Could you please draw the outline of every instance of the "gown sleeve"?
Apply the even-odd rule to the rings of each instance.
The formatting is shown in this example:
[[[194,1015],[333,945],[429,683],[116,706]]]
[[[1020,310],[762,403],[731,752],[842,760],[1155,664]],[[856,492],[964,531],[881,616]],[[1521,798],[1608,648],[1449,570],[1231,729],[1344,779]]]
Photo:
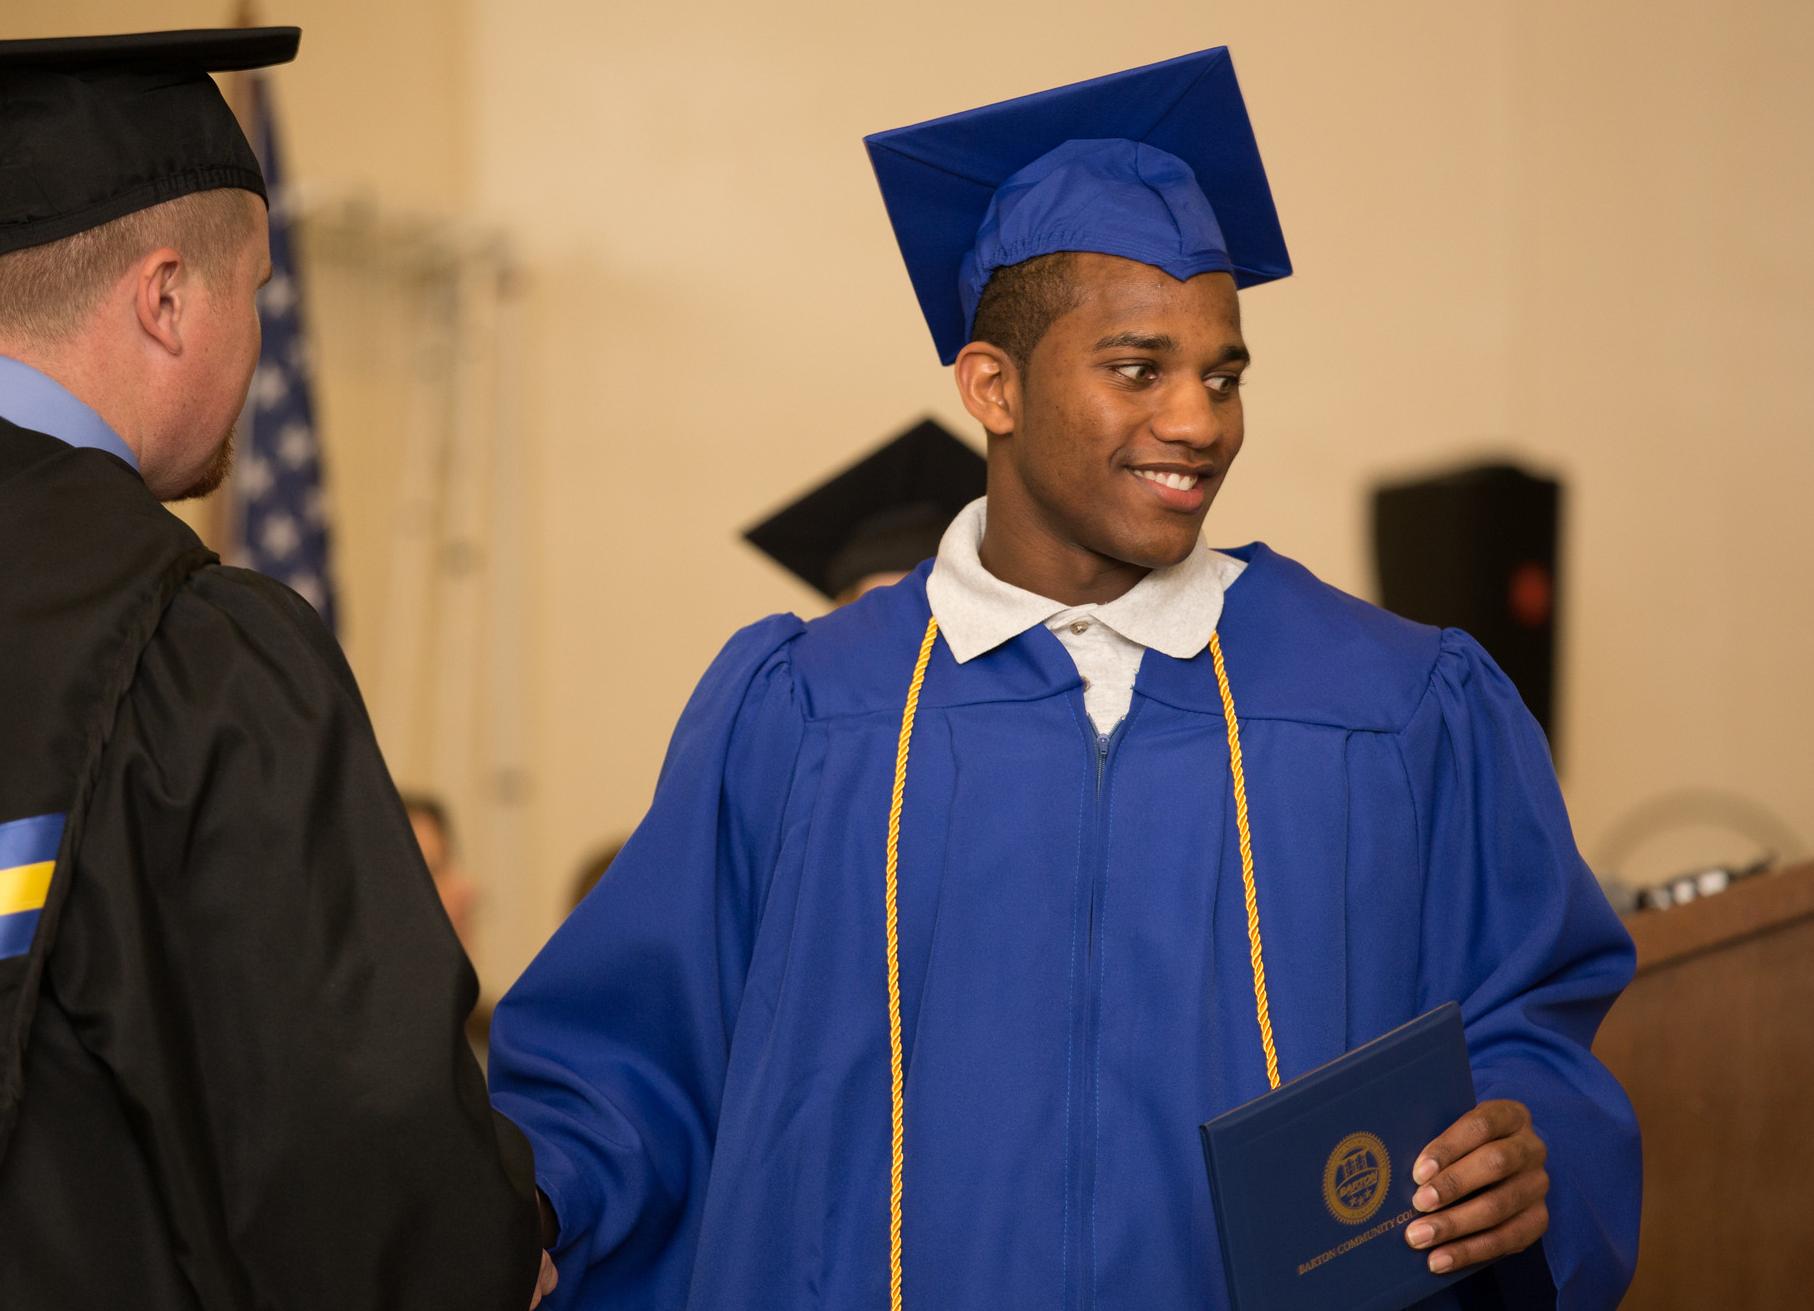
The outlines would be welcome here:
[[[261,1307],[284,1311],[527,1307],[539,1262],[530,1154],[520,1133],[489,1109],[482,1076],[462,1033],[477,982],[440,906],[340,650],[307,604],[278,585],[240,570],[208,569],[172,600],[118,712],[73,857],[75,873],[48,979],[87,1049],[110,1070],[156,1180],[172,1241],[203,1308]]]
[[[762,901],[781,841],[783,817],[806,730],[786,645],[802,630],[797,618],[782,615],[736,634],[704,676],[678,723],[649,811],[601,881],[549,941],[494,1013],[489,1066],[495,1104],[527,1132],[536,1152],[538,1184],[558,1217],[556,1254],[564,1279],[610,1261],[613,1289],[656,1305],[678,1305],[686,1294],[665,1284],[680,1264],[673,1255],[696,1232],[734,1028]]]
[[[1615,1306],[1634,1272],[1641,1182],[1638,1128],[1632,1108],[1619,1084],[1590,1051],[1597,1027],[1634,972],[1632,943],[1577,850],[1546,742],[1511,683],[1471,637],[1446,631],[1428,694],[1400,738],[1422,829],[1425,869],[1420,1007],[1456,998],[1462,1006],[1478,1097],[1524,1101],[1548,1150],[1550,1228],[1540,1246],[1559,1309]],[[1505,1264],[1504,1281],[1543,1277],[1536,1248]]]

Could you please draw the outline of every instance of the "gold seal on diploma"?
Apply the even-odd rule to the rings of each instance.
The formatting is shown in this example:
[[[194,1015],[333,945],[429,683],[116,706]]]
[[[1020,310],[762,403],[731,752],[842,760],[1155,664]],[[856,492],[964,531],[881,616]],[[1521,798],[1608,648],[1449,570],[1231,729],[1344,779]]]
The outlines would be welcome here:
[[[1344,1137],[1335,1147],[1327,1159],[1323,1173],[1323,1192],[1325,1204],[1333,1217],[1344,1224],[1357,1225],[1368,1221],[1383,1204],[1390,1182],[1390,1159],[1385,1145],[1375,1134],[1357,1131]]]

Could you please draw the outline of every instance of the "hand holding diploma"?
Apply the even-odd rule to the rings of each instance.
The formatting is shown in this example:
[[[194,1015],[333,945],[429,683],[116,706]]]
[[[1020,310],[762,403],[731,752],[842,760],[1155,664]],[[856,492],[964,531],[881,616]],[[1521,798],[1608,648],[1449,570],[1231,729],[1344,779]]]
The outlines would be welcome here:
[[[1514,1100],[1483,1101],[1420,1152],[1412,1176],[1420,1186],[1411,1203],[1418,1211],[1428,1213],[1407,1227],[1406,1240],[1414,1249],[1432,1249],[1428,1259],[1430,1271],[1440,1273],[1485,1262],[1526,1249],[1541,1238],[1549,1226],[1546,1199],[1550,1181],[1545,1169],[1547,1147],[1534,1129],[1528,1107]]]

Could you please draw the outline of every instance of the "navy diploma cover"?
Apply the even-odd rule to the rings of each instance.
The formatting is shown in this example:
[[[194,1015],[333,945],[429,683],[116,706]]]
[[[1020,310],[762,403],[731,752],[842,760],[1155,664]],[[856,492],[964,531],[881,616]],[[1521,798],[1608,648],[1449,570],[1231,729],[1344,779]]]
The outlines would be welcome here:
[[[1232,1305],[1239,1311],[1295,1311],[1338,1307],[1345,1311],[1398,1311],[1479,1268],[1436,1276],[1427,1269],[1427,1254],[1408,1247],[1403,1232],[1415,1217],[1411,1172],[1417,1153],[1476,1103],[1459,1008],[1452,1001],[1200,1127]]]

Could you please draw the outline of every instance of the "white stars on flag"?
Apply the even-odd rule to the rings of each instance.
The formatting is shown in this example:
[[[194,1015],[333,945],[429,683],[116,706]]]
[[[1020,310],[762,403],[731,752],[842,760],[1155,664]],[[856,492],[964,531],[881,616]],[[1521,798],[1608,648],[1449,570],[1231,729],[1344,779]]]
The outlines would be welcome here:
[[[276,513],[265,517],[261,527],[259,544],[264,554],[281,564],[294,554],[301,543],[302,537],[295,520],[286,514]]]
[[[243,456],[237,464],[235,477],[237,490],[243,498],[255,501],[267,495],[271,490],[274,479],[268,462],[256,453]]]
[[[307,573],[300,573],[291,577],[289,584],[294,591],[319,611],[325,603],[327,594],[319,578]]]
[[[276,444],[277,454],[284,466],[292,470],[299,470],[316,457],[316,445],[314,435],[308,424],[295,418],[284,424]]]
[[[264,343],[249,394],[248,416],[234,487],[238,503],[241,562],[283,582],[309,601],[332,628],[335,616],[328,556],[328,529],[320,442],[314,419],[310,358],[303,315],[303,287],[297,272],[289,210],[271,117],[268,85],[255,76],[253,138],[272,200],[269,211],[272,276],[258,296]]]
[[[280,316],[289,314],[297,307],[298,299],[294,279],[285,272],[274,270],[272,277],[260,294],[261,313]]]
[[[252,388],[252,398],[256,406],[263,410],[274,410],[280,407],[286,399],[291,383],[287,370],[277,364],[261,364],[255,372]],[[268,325],[264,331],[270,332]]]

